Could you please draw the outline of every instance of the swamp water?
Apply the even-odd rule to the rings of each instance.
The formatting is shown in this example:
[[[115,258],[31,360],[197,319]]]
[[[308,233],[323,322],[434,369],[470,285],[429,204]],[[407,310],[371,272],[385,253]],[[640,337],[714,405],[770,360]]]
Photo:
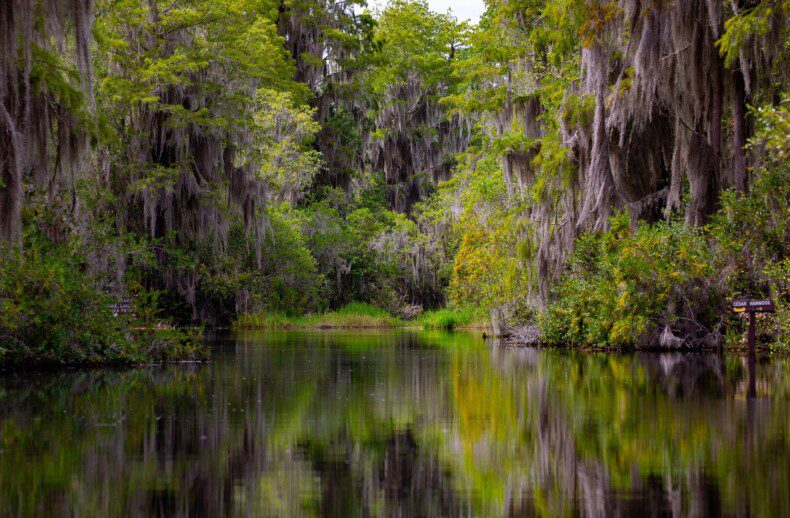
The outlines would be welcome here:
[[[790,516],[789,360],[780,358],[756,364],[756,399],[746,399],[749,369],[740,355],[621,354],[504,348],[465,333],[290,331],[231,334],[212,339],[213,357],[211,363],[120,370],[0,375],[0,516],[122,516],[126,515],[253,516],[577,516],[705,516],[709,515]]]

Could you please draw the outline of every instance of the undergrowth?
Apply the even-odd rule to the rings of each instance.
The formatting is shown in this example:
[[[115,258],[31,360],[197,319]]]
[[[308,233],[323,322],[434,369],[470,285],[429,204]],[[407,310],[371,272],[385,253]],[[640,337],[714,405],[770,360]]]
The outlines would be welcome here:
[[[451,330],[459,328],[468,327],[479,325],[486,325],[480,317],[475,309],[468,307],[463,308],[447,308],[430,311],[425,312],[417,318],[417,323],[425,329]]]
[[[777,314],[761,317],[758,331],[763,341],[773,347],[787,348],[789,326],[787,312],[790,265],[786,256],[788,203],[790,199],[789,167],[784,163],[762,172],[748,195],[728,191],[722,194],[721,208],[708,225],[698,229],[690,228],[677,220],[652,224],[638,223],[635,229],[625,214],[612,217],[608,232],[586,234],[578,238],[566,273],[552,295],[553,302],[539,320],[544,342],[555,345],[594,347],[668,346],[673,347],[695,347],[709,345],[739,345],[746,327],[745,320],[730,311],[730,300],[741,297],[755,298],[774,297],[777,307]]]
[[[338,310],[329,312],[300,316],[292,316],[282,312],[262,312],[240,316],[235,326],[240,329],[293,328],[334,328],[345,329],[388,328],[404,326],[403,321],[378,308],[366,303],[353,302]]]
[[[115,316],[112,307],[119,300],[102,289],[100,277],[85,272],[83,257],[67,246],[46,242],[28,242],[23,250],[16,248],[0,248],[0,368],[15,365],[70,365],[129,364],[202,358],[198,333],[178,329],[157,318],[154,295],[141,291],[133,298],[131,312]]]

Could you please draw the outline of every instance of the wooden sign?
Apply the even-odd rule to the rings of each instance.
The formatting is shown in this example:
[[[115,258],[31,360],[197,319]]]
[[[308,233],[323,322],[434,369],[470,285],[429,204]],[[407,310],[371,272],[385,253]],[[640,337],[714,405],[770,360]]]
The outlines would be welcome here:
[[[732,302],[732,310],[737,313],[775,313],[775,306],[773,301],[769,299],[760,299],[758,300],[737,300]]]
[[[741,299],[732,302],[732,310],[737,313],[745,313],[749,315],[749,322],[748,339],[749,353],[750,369],[753,370],[753,366],[755,350],[756,334],[756,313],[775,313],[775,306],[773,300],[769,299],[759,299],[753,300]],[[755,392],[752,386],[749,392],[749,397],[754,397]]]

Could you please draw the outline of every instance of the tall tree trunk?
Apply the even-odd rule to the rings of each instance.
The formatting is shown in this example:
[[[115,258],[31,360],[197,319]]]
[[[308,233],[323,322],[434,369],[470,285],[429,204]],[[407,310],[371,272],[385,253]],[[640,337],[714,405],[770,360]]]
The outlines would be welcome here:
[[[2,169],[0,173],[0,241],[13,243],[21,245],[21,213],[22,191],[22,166],[20,152],[20,142],[21,136],[17,130],[12,118],[5,105],[0,102],[0,155],[2,162]]]
[[[748,100],[746,91],[744,74],[741,69],[736,69],[733,73],[733,84],[732,107],[734,122],[733,147],[734,148],[733,173],[733,182],[735,187],[739,190],[745,193],[748,189],[748,165],[745,148],[750,130],[746,107]]]
[[[723,83],[724,64],[718,50],[712,43],[716,36],[707,28],[702,29],[708,21],[700,16],[700,26],[695,36],[698,40],[695,47],[708,55],[700,54],[698,63],[702,65],[692,72],[707,75],[697,79],[699,97],[707,100],[702,105],[705,115],[693,124],[697,127],[691,138],[692,146],[688,149],[689,163],[688,175],[690,198],[686,211],[686,224],[700,226],[706,223],[710,215],[716,211],[719,189],[722,184],[721,155],[722,139]]]
[[[14,0],[6,0],[0,8],[0,190],[0,241],[8,242],[21,241],[21,222],[20,217],[21,209],[23,160],[22,151],[22,136],[17,125],[18,114],[24,110],[23,101],[29,100],[29,91],[20,92],[19,86],[20,72],[17,62],[18,54],[18,23],[26,6],[17,6]],[[28,85],[27,74],[22,74],[24,85]],[[29,59],[25,59],[26,66],[29,70]]]

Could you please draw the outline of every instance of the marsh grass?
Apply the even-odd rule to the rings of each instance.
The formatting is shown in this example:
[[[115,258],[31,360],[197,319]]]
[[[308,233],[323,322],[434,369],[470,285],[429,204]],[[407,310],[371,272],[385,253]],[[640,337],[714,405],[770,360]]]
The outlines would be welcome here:
[[[236,327],[242,329],[291,328],[324,328],[347,329],[386,328],[401,327],[405,325],[404,321],[393,316],[385,311],[365,303],[351,303],[336,311],[302,316],[290,316],[284,313],[276,312],[266,312],[244,315],[237,320]]]
[[[463,308],[446,308],[423,313],[416,321],[423,329],[444,330],[452,330],[461,328],[486,327],[485,319],[481,318],[479,312],[473,308],[465,307]]]

